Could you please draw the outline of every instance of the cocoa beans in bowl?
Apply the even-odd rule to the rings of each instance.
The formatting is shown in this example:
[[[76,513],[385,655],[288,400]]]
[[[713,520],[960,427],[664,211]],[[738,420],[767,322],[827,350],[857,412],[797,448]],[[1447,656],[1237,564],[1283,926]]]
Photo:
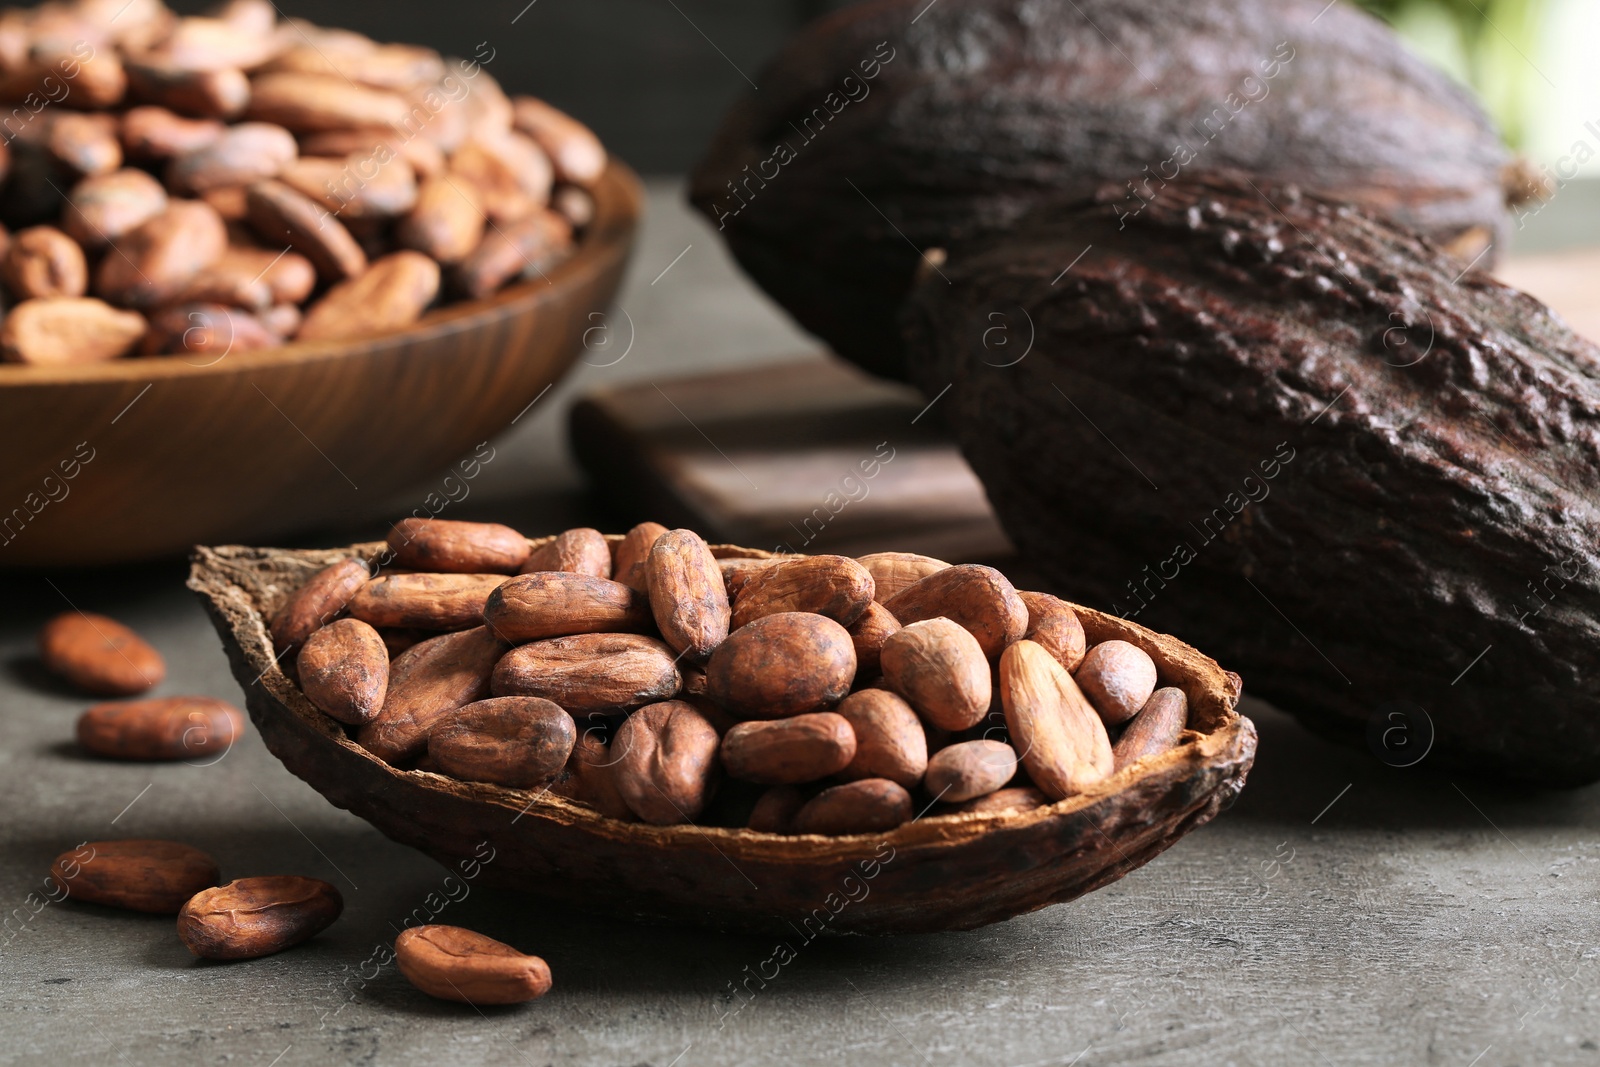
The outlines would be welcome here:
[[[213,617],[267,748],[333,802],[444,862],[476,861],[490,882],[621,917],[773,932],[806,922],[834,932],[894,933],[975,927],[1075,897],[1123,876],[1211,817],[1241,789],[1255,752],[1255,727],[1236,712],[1240,679],[1171,637],[1041,594],[1021,595],[993,568],[926,562],[924,577],[909,576],[906,558],[787,557],[704,542],[691,532],[644,525],[625,538],[575,530],[508,553],[507,529],[436,521],[398,526],[390,541],[316,552],[230,546],[196,549],[190,581]],[[1089,690],[1140,703],[1131,726],[1110,728]],[[300,688],[314,658],[318,698],[340,714],[328,715]],[[386,683],[382,701],[351,701],[380,674]],[[329,685],[330,661],[347,663],[346,685]],[[372,576],[357,583],[338,579],[364,564]],[[425,558],[450,573],[409,571]],[[870,650],[883,670],[859,669]]]

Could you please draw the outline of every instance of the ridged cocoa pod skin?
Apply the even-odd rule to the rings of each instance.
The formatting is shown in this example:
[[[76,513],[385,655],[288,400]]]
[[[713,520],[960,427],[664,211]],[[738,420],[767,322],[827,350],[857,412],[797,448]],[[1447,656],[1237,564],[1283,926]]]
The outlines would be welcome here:
[[[418,518],[412,517],[395,523],[386,539],[398,566],[420,570],[470,574],[497,573],[514,574],[529,556],[530,546],[526,538],[515,530],[501,524]]]
[[[1046,647],[1071,674],[1077,670],[1087,652],[1087,639],[1081,622],[1068,604],[1057,597],[1044,593],[1018,590],[1018,595],[1028,610],[1029,622],[1024,636]]]
[[[817,711],[840,701],[848,692],[857,668],[853,643],[847,631],[831,619],[809,613],[783,613],[767,616],[735,631],[717,648],[706,665],[707,693],[713,700],[742,719],[777,719]]]
[[[482,612],[487,625],[509,643],[522,643],[551,637],[600,632],[637,632],[648,628],[650,613],[649,600],[621,583],[597,577],[561,572],[537,572],[510,578],[490,594]]]
[[[908,821],[914,816],[911,796],[903,787],[886,779],[864,779],[828,788],[807,802],[796,814],[793,823],[795,832],[804,834],[842,835],[888,831]]]
[[[531,642],[508,651],[495,667],[490,687],[496,696],[521,695],[543,697],[576,714],[630,709],[674,697],[683,685],[672,651],[659,640],[642,635],[601,633],[574,635]]]
[[[320,571],[293,593],[273,617],[270,628],[275,648],[281,652],[300,644],[317,629],[338,617],[346,608],[351,598],[372,577],[368,565],[359,559],[347,559],[331,565]]]
[[[1174,687],[1165,687],[1155,691],[1125,729],[1113,746],[1114,766],[1116,771],[1141,758],[1165,751],[1176,744],[1186,725],[1187,717],[1187,700],[1182,690]]]
[[[464,781],[490,782],[521,790],[546,784],[562,771],[571,755],[577,739],[577,728],[571,716],[554,702],[536,697],[498,697],[470,703],[429,731],[427,752],[442,772]]]
[[[1022,0],[878,0],[827,16],[794,37],[729,114],[691,179],[691,200],[719,228],[743,267],[808,329],[874,373],[905,378],[916,349],[905,348],[893,322],[924,250],[1003,233],[1034,205],[1054,194],[1079,198],[1110,186],[1125,211],[1135,211],[1163,177],[1237,167],[1262,179],[1335,192],[1445,242],[1477,226],[1492,236],[1507,229],[1501,175],[1509,157],[1488,118],[1465,90],[1411,52],[1379,21],[1342,3],[1324,11],[1325,0],[1151,0],[1134,6],[1114,0],[1038,5]],[[1081,243],[1055,267],[1058,274],[1083,247]]]
[[[924,386],[950,390],[942,404],[1012,539],[1057,589],[1158,630],[1181,634],[1237,667],[1253,689],[1320,731],[1366,747],[1366,727],[1387,703],[1406,700],[1426,710],[1434,735],[1429,762],[1554,787],[1600,779],[1600,710],[1589,683],[1600,664],[1600,352],[1530,298],[1461,267],[1421,240],[1349,209],[1242,178],[1168,187],[1122,230],[1117,205],[1086,203],[1044,211],[1015,238],[952,260],[918,299],[908,324],[927,358]],[[1040,324],[1033,353],[1004,371],[983,364],[979,321],[1002,305]],[[1124,461],[1051,386],[1052,382],[1128,454]],[[1053,288],[1066,260],[1095,245]],[[1539,707],[1536,718],[1507,714],[1507,707]],[[1128,460],[1162,488],[1153,491]]]
[[[729,634],[731,609],[721,570],[705,542],[698,534],[686,529],[676,529],[660,535],[652,545],[646,564],[647,584],[651,609],[664,641],[693,663],[703,663]]]
[[[704,809],[720,775],[717,756],[719,739],[714,728],[690,703],[674,700],[648,705],[631,715],[618,729],[612,745],[612,779],[626,804],[641,820],[656,825],[673,825],[692,822]]]
[[[395,957],[398,970],[418,989],[436,998],[476,1005],[500,1005],[522,1003],[543,996],[553,986],[549,967],[541,957],[524,954],[506,944],[464,928],[444,925],[430,925],[404,929],[395,940]]]
[[[483,620],[488,599],[507,579],[500,574],[405,573],[379,576],[365,583],[354,594],[347,605],[350,614],[377,627],[418,628],[436,630],[460,630],[475,626]]]
[[[1008,645],[1021,638],[1027,629],[1028,611],[1009,580],[995,568],[972,563],[941,569],[907,587],[883,605],[904,625],[944,616],[971,632],[988,658],[993,659]]]
[[[191,896],[218,883],[221,873],[215,860],[202,850],[175,841],[139,839],[90,842],[55,858],[49,873],[56,886],[70,898],[96,904],[158,914],[176,914]]]
[[[243,734],[244,718],[239,710],[221,700],[199,696],[181,696],[96,705],[83,712],[76,725],[77,742],[88,752],[110,759],[141,761],[203,760],[218,758]]]
[[[342,912],[342,895],[328,882],[297,876],[246,877],[198,893],[184,904],[177,918],[178,936],[196,957],[223,960],[254,958],[279,952],[311,938],[332,924]]]
[[[778,561],[746,579],[733,603],[731,627],[736,629],[758,618],[781,612],[813,612],[833,619],[846,627],[851,626],[873,602],[874,582],[871,574],[852,558],[835,555],[818,555]]]
[[[857,747],[854,732],[848,720],[833,712],[818,712],[777,720],[755,720],[741,723],[730,729],[722,741],[720,752],[723,767],[731,777],[764,785],[800,784],[819,780],[845,770],[855,756]]]
[[[125,696],[145,692],[165,679],[166,669],[164,659],[152,646],[127,626],[106,616],[73,610],[56,615],[42,627],[38,637],[41,659],[45,668],[83,692],[98,696]]]
[[[435,725],[462,707],[487,696],[492,669],[506,648],[486,626],[442,635],[421,642],[406,650],[391,663],[387,697],[377,716],[361,726],[356,736],[357,743],[390,764],[420,755],[426,746],[428,734]]]
[[[358,619],[348,618],[335,621],[315,631],[303,644],[296,659],[296,673],[301,690],[314,706],[339,722],[357,726],[377,716],[386,696],[390,666],[389,653],[383,638],[371,625]]]
[[[928,749],[926,732],[915,711],[900,696],[883,689],[864,689],[849,695],[834,710],[851,725],[856,741],[855,756],[837,776],[842,779],[886,778],[910,790],[921,781],[928,765]]]

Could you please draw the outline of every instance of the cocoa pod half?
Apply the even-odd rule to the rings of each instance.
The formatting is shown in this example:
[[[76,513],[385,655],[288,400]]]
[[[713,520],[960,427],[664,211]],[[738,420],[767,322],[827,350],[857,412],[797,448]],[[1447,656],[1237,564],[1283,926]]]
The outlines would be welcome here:
[[[1014,542],[1061,591],[1159,630],[1180,634],[1234,663],[1256,691],[1323,732],[1365,745],[1369,724],[1402,707],[1409,728],[1398,733],[1434,762],[1546,785],[1574,785],[1600,779],[1600,708],[1589,684],[1600,659],[1600,351],[1531,298],[1461,267],[1424,240],[1351,208],[1245,177],[1169,185],[1135,219],[1121,219],[1119,205],[1089,202],[1044,209],[1010,239],[954,258],[917,298],[908,326],[927,359],[924,386],[948,391],[946,413]],[[997,307],[1040,324],[1033,353],[1009,369],[984,364],[981,331]],[[1381,729],[1371,743],[1380,759],[1403,758],[1384,749]],[[1094,247],[1058,282],[1063,266],[1092,242]]]
[[[691,180],[691,200],[719,227],[744,268],[807,328],[870,371],[905,378],[909,368],[893,318],[917,270],[920,250],[1007,231],[1033,205],[1055,193],[1079,198],[1110,186],[1125,213],[1134,213],[1173,176],[1235,168],[1366,204],[1444,242],[1478,226],[1492,235],[1507,229],[1501,173],[1509,158],[1494,128],[1467,91],[1407,49],[1390,29],[1353,6],[1317,0],[1091,0],[1039,5],[1027,0],[887,0],[831,14],[792,39],[730,113]],[[1083,247],[1081,243],[1054,267],[1059,273]]]

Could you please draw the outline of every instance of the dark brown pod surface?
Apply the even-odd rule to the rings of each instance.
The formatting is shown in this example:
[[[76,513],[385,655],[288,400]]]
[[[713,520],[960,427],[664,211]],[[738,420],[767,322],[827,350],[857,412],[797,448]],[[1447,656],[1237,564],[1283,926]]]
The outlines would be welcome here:
[[[634,634],[583,634],[528,643],[508,651],[495,668],[490,687],[497,696],[520,695],[544,697],[574,713],[630,709],[678,695],[682,679],[671,650],[657,639]]]
[[[177,918],[178,936],[195,956],[223,960],[254,958],[278,952],[307,940],[331,925],[341,914],[343,905],[341,893],[328,882],[297,876],[246,877],[198,893],[184,904]]]
[[[508,945],[465,928],[442,925],[429,925],[404,929],[395,940],[395,958],[398,969],[419,990],[437,998],[476,1005],[499,1005],[521,1003],[543,996],[552,986],[551,970],[542,958],[521,953]]]
[[[180,696],[119,703],[96,704],[79,717],[76,732],[79,745],[93,754],[112,759],[144,761],[184,760],[209,760],[221,757],[239,737],[244,729],[244,716],[230,704],[204,696]]]
[[[392,661],[386,699],[376,718],[362,725],[356,736],[357,743],[378,757],[392,763],[422,754],[429,731],[439,722],[462,707],[487,696],[492,671],[505,647],[485,626],[470,630],[438,636],[416,644]]]
[[[98,696],[125,696],[144,692],[163,681],[166,671],[164,660],[156,650],[127,626],[103,615],[70,611],[55,616],[41,628],[38,640],[42,662],[47,669],[80,690]]]
[[[692,822],[704,808],[716,783],[718,736],[711,724],[688,702],[665,701],[643,707],[623,722],[612,744],[612,780],[628,807],[643,820],[658,826]]]
[[[953,260],[919,299],[909,325],[929,356],[925,386],[949,390],[947,413],[1011,536],[1059,589],[1158,630],[1180,634],[1229,659],[1261,694],[1323,731],[1396,757],[1366,739],[1369,722],[1398,706],[1434,735],[1429,761],[1552,786],[1600,779],[1600,718],[1588,680],[1600,666],[1600,548],[1600,352],[1530,298],[1460,266],[1414,237],[1351,210],[1255,180],[1171,185],[1123,230],[1115,203],[1047,210],[1013,239]],[[1033,353],[1004,372],[983,363],[983,316],[1001,304],[1026,311],[1040,327]],[[1059,284],[1062,261],[1094,246]],[[1506,713],[1510,707],[1538,707],[1537,717]],[[1105,450],[1101,431],[1128,453]]]
[[[429,731],[427,752],[442,772],[463,781],[489,782],[514,788],[533,788],[550,781],[563,770],[576,744],[577,730],[572,717],[558,705],[542,698],[513,696],[487,699],[468,704]]]
[[[807,802],[796,815],[794,821],[795,832],[805,834],[841,835],[888,831],[910,820],[913,815],[912,799],[902,786],[886,779],[864,779],[828,788]]]
[[[819,780],[844,770],[855,756],[857,747],[855,735],[849,721],[832,711],[794,716],[786,719],[749,721],[733,726],[723,739],[720,753],[723,766],[731,777],[766,785],[800,784]]]
[[[378,577],[367,582],[356,591],[348,605],[349,614],[376,627],[418,628],[436,630],[460,630],[482,624],[490,594],[508,579],[498,574],[405,573]]]
[[[90,842],[55,858],[49,873],[56,886],[71,898],[97,904],[159,914],[176,914],[187,900],[195,894],[218,883],[220,873],[216,861],[202,850],[175,841],[133,839]]]
[[[707,693],[714,700],[741,718],[775,719],[816,711],[841,700],[848,692],[856,670],[855,648],[848,632],[834,620],[810,613],[782,613],[763,617],[732,633],[715,651],[706,665]]]
[[[528,557],[531,550],[527,539],[510,527],[499,524],[416,518],[407,518],[395,523],[387,539],[397,565],[418,570],[472,574],[495,573],[515,574]]]
[[[907,587],[883,605],[903,626],[942,616],[962,626],[976,638],[985,656],[994,660],[1005,647],[1023,636],[1028,626],[1028,611],[1011,582],[995,568],[976,564],[964,564],[939,570]]]
[[[1114,769],[1119,770],[1136,760],[1168,750],[1177,743],[1187,723],[1187,700],[1182,690],[1174,687],[1165,687],[1154,692],[1138,713],[1128,724],[1113,746]]]
[[[323,569],[292,594],[272,619],[271,631],[275,646],[280,652],[303,642],[315,630],[337,618],[346,608],[351,598],[371,577],[368,565],[359,559],[347,559]]]
[[[691,181],[691,199],[721,231],[744,268],[806,327],[843,355],[878,373],[905,378],[908,360],[893,319],[918,267],[920,251],[1005,232],[1032,206],[1053,194],[1083,198],[1106,186],[1123,213],[1135,214],[1177,176],[1233,168],[1370,205],[1443,242],[1477,226],[1492,236],[1506,229],[1501,173],[1509,158],[1490,122],[1464,89],[1408,50],[1382,23],[1350,6],[1317,0],[1092,0],[1042,5],[1020,0],[880,0],[826,16],[792,39],[729,114]],[[1084,246],[1081,242],[1055,265],[1054,278]]]
[[[372,720],[383,705],[387,691],[390,662],[388,648],[382,636],[369,623],[347,617],[316,630],[305,642],[295,663],[301,690],[317,708],[340,722],[356,725]]]

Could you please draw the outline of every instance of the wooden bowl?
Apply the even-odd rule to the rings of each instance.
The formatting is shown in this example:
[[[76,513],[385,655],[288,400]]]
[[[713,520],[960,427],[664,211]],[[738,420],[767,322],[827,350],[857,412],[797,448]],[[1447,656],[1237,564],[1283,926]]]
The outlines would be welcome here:
[[[291,344],[277,349],[229,355],[207,366],[191,356],[131,358],[71,367],[0,366],[0,559],[0,566],[109,564],[184,552],[197,543],[278,537],[366,508],[459,460],[504,427],[568,369],[618,289],[641,210],[641,188],[631,170],[613,161],[595,189],[596,216],[572,257],[536,280],[517,284],[488,299],[442,307],[408,329],[361,340]],[[417,487],[417,508],[432,491],[442,501],[455,486],[423,485]]]
[[[385,547],[379,542],[330,551],[294,551],[233,546],[196,549],[188,586],[199,593],[221,636],[254,722],[271,752],[328,799],[448,866],[493,855],[481,868],[484,881],[616,917],[775,933],[809,939],[819,932],[895,933],[974,928],[1079,896],[1124,876],[1215,815],[1242,788],[1257,745],[1254,725],[1236,712],[1240,679],[1189,646],[1121,619],[1075,605],[1091,643],[1119,637],[1145,648],[1158,665],[1160,684],[1180,686],[1189,697],[1190,725],[1178,747],[1125,768],[1088,793],[1043,807],[1000,814],[927,815],[887,833],[837,837],[785,836],[705,826],[657,826],[615,820],[553,794],[458,781],[425,771],[395,769],[349,740],[343,727],[313,707],[278,666],[266,624],[277,607],[317,569],[356,555],[369,559]],[[766,557],[766,552],[713,545],[718,557]]]

